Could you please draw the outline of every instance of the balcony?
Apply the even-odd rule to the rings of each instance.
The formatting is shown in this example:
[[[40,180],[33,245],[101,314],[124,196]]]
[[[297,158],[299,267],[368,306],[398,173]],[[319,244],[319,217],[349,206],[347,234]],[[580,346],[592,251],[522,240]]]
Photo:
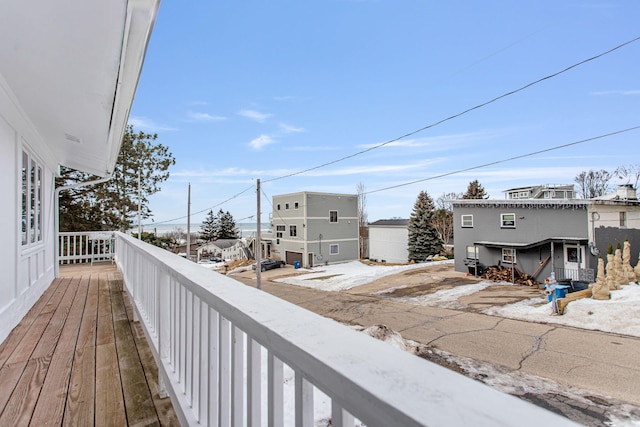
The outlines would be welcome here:
[[[57,424],[90,425],[115,420],[115,425],[170,424],[216,426],[306,426],[325,425],[340,426],[537,425],[573,425],[570,421],[360,333],[280,299],[120,233],[113,234],[114,264],[61,266],[61,276],[0,348],[0,392],[1,424],[14,424],[15,420],[36,425],[45,418]],[[124,346],[143,342],[148,341],[148,348]],[[169,396],[176,415],[173,419],[169,401],[161,396]],[[18,360],[15,355],[30,352],[31,356]],[[17,371],[29,373],[24,380]]]

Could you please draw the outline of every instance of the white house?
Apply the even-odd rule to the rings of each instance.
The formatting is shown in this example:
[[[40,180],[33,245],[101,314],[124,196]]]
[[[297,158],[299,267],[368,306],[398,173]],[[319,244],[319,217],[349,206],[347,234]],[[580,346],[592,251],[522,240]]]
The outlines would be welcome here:
[[[409,254],[408,249],[408,229],[409,219],[387,219],[377,221],[369,224],[369,259],[390,263],[407,263]]]
[[[3,243],[0,247],[0,270],[4,273],[0,285],[0,342],[4,339],[54,279],[56,262],[56,230],[57,194],[54,181],[61,165],[105,177],[109,176],[115,165],[143,62],[144,55],[159,6],[159,0],[89,2],[82,0],[69,0],[62,3],[40,0],[2,2],[0,16],[0,178],[4,201],[0,209]]]

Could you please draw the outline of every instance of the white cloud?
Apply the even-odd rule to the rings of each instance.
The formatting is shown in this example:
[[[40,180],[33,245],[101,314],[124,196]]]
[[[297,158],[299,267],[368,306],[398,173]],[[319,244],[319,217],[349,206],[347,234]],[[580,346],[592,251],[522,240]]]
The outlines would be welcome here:
[[[283,123],[279,123],[279,128],[282,133],[287,134],[305,132],[305,128],[296,127]]]
[[[180,129],[156,123],[153,120],[142,117],[131,116],[129,119],[129,124],[133,125],[134,129],[137,131],[141,130],[145,132],[154,133],[161,131],[177,131]]]
[[[241,111],[237,113],[241,116],[257,122],[261,123],[265,122],[268,118],[272,116],[272,115],[268,113],[264,113],[254,110],[241,110]]]
[[[250,141],[249,145],[253,148],[257,150],[259,150],[268,145],[270,145],[277,142],[277,141],[272,138],[271,136],[263,134],[256,138],[251,141]]]
[[[385,147],[394,147],[421,148],[428,147],[436,150],[451,149],[453,144],[465,144],[493,138],[499,135],[499,132],[489,131],[475,132],[458,134],[444,135],[420,138],[403,139],[385,144]],[[368,149],[373,148],[378,146],[382,143],[375,143],[373,144],[361,144],[357,148]]]
[[[599,96],[606,95],[620,95],[624,96],[635,95],[640,95],[640,90],[612,90],[608,91],[603,91],[591,92],[591,95],[595,95]]]
[[[223,116],[217,116],[206,113],[190,111],[187,114],[189,120],[199,122],[206,122],[223,121],[228,119]]]

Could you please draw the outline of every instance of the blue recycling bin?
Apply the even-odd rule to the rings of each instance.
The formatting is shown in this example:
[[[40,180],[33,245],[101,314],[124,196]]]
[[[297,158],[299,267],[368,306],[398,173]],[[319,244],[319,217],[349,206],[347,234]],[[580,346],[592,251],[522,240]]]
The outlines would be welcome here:
[[[295,269],[299,269],[300,267],[300,261],[294,261],[294,267]]]
[[[556,285],[555,289],[556,299],[565,298],[569,290],[569,286],[565,285]],[[548,295],[548,300],[550,303],[553,299],[553,294],[551,293],[549,294]]]

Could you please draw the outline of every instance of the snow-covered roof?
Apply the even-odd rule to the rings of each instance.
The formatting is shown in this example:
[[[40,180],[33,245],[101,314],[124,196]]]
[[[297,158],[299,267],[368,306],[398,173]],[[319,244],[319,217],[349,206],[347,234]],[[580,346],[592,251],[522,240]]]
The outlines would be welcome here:
[[[409,225],[409,219],[382,219],[369,224],[369,227],[374,227],[378,226],[383,227],[405,227]]]

